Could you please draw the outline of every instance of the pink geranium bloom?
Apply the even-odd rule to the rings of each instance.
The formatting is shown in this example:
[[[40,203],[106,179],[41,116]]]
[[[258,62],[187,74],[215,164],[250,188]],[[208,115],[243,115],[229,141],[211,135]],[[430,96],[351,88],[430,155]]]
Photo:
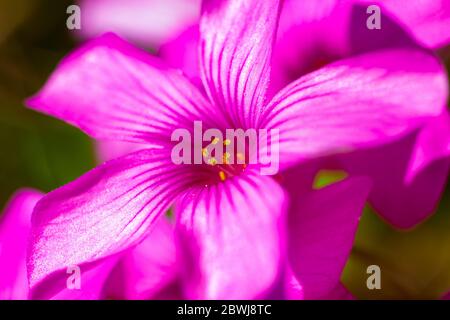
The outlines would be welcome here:
[[[207,97],[179,71],[165,66],[163,62],[133,47],[114,35],[108,34],[88,43],[63,61],[40,92],[26,103],[33,108],[58,117],[76,126],[97,139],[117,139],[154,146],[105,163],[74,181],[46,195],[37,205],[34,212],[29,263],[30,284],[34,290],[45,288],[59,279],[67,265],[78,265],[86,269],[139,243],[148,235],[157,220],[171,205],[175,203],[175,240],[182,263],[183,295],[188,298],[247,298],[264,297],[272,291],[285,265],[286,212],[289,208],[289,217],[301,216],[299,210],[317,211],[316,201],[304,203],[301,197],[292,197],[288,207],[286,190],[273,178],[259,175],[258,166],[249,164],[246,168],[227,167],[228,176],[222,180],[221,168],[208,165],[175,165],[170,158],[172,131],[179,128],[192,131],[194,121],[202,121],[205,128],[264,128],[280,130],[280,167],[286,170],[315,157],[387,143],[416,129],[428,119],[439,115],[447,97],[446,75],[436,57],[419,49],[405,48],[380,51],[342,60],[302,77],[284,88],[270,102],[266,98],[272,49],[279,13],[279,1],[246,0],[230,2],[211,0],[204,3],[200,27],[200,68]],[[317,239],[323,240],[314,250],[315,262],[293,270],[297,279],[308,287],[308,277],[317,276],[308,271],[319,265],[324,272],[340,273],[343,264],[340,252],[349,253],[359,210],[370,183],[362,178],[322,190],[325,198],[337,199],[331,195],[347,190],[355,198],[341,208],[351,208],[330,217],[324,211],[321,220],[312,214],[294,227],[310,232],[308,237],[297,241],[313,245]],[[331,244],[321,232],[331,226],[342,231]],[[340,247],[339,258],[330,263],[328,258],[335,244]],[[306,257],[312,253],[305,246],[300,252]],[[337,287],[325,281],[324,288]]]

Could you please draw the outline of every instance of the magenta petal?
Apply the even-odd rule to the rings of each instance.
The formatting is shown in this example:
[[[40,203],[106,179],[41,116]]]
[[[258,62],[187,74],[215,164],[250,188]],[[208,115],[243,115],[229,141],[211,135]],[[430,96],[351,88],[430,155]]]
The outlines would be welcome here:
[[[42,196],[39,192],[30,189],[23,189],[16,192],[12,197],[2,215],[0,221],[0,300],[19,299],[27,299],[29,289],[27,277],[26,262],[26,252],[28,235],[31,227],[31,216],[35,205]]]
[[[449,292],[441,299],[446,300],[450,300],[450,292]]]
[[[67,267],[96,261],[121,251],[135,244],[146,235],[156,218],[166,210],[179,193],[189,184],[194,173],[186,170],[186,166],[175,166],[170,161],[170,156],[166,150],[142,150],[124,157],[107,162],[82,176],[78,179],[46,195],[36,206],[33,214],[31,243],[28,261],[28,273],[31,286],[34,286],[52,273],[59,271],[66,272]]]
[[[264,124],[270,128],[278,128],[280,132],[280,159],[287,164],[306,158],[385,143],[418,127],[425,119],[441,114],[447,98],[447,82],[445,73],[440,63],[433,55],[417,50],[398,49],[374,52],[339,61],[301,78],[285,88],[271,101]]]
[[[121,141],[107,140],[100,140],[95,142],[96,158],[98,161],[100,163],[120,157],[139,150],[144,149],[149,146],[144,144],[125,142]]]
[[[116,268],[112,277],[108,280],[111,292],[110,295],[116,299],[149,299],[153,298],[168,287],[175,279],[178,275],[179,267],[177,263],[175,245],[173,225],[164,217],[161,217],[155,224],[150,234],[139,244],[134,248],[129,250],[124,256]]]
[[[191,130],[193,120],[201,119],[206,122],[212,117],[219,118],[206,100],[196,87],[177,70],[167,68],[157,59],[152,57],[145,52],[137,49],[113,34],[107,34],[90,42],[67,57],[56,69],[41,91],[27,101],[27,105],[34,109],[57,117],[78,127],[95,138],[157,144],[166,143],[174,129],[186,127]]]
[[[210,187],[195,191],[180,204],[177,211],[178,223],[176,229],[179,242],[185,261],[183,272],[185,293],[188,299],[250,299],[264,296],[273,284],[278,274],[281,256],[283,239],[283,216],[285,200],[284,192],[276,182],[267,176],[241,176]]]
[[[185,30],[177,37],[163,44],[159,51],[159,56],[172,67],[182,70],[187,77],[199,88],[203,90],[203,86],[200,75],[198,56],[199,40],[199,27],[197,23]]]
[[[352,247],[359,220],[370,188],[370,183],[368,179],[360,177],[355,177],[339,182],[297,198],[291,199],[291,209],[289,217],[289,237],[288,248],[291,267],[302,289],[305,299],[325,299],[332,294],[340,282],[340,277]]]
[[[395,227],[404,229],[413,227],[422,221],[434,212],[444,189],[447,181],[450,164],[450,158],[448,154],[448,143],[449,139],[448,122],[441,122],[449,119],[445,116],[432,119],[417,135],[411,135],[397,142],[380,147],[364,150],[339,157],[344,170],[353,175],[366,175],[370,176],[374,184],[369,196],[369,200],[374,209],[386,220]]]
[[[387,9],[392,14],[399,19],[401,23],[405,25],[418,41],[424,45],[433,48],[444,46],[450,42],[450,2],[447,0],[409,0],[406,6],[404,0],[365,0],[361,2],[381,5],[383,10]]]
[[[50,298],[54,300],[97,300],[107,298],[103,295],[105,283],[113,268],[116,264],[118,260],[117,255],[103,260],[91,266],[85,265],[80,265],[80,288],[68,288],[67,283],[71,279],[69,279],[74,273],[66,273],[59,278],[63,280],[62,282],[48,280],[44,284],[39,287],[39,290],[34,290],[32,298],[37,299],[46,299]],[[60,291],[55,293],[54,291],[58,287]],[[70,268],[69,272],[74,272]]]
[[[436,161],[442,159],[450,158],[450,115],[447,109],[438,117],[431,119],[421,130],[418,136],[410,162],[408,169],[408,174],[406,178],[406,182],[411,182],[420,172]]]
[[[203,2],[202,15],[200,26],[200,67],[204,85],[212,101],[221,108],[228,111],[232,123],[238,127],[253,127],[263,105],[270,74],[270,62],[273,42],[275,36],[279,10],[279,0],[241,0],[231,1],[209,0]]]

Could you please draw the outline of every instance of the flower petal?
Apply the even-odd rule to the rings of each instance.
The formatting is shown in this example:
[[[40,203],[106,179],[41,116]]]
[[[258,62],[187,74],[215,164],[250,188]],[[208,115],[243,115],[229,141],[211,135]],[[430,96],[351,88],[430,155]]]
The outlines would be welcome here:
[[[386,10],[399,19],[401,23],[405,25],[418,41],[431,48],[436,48],[447,45],[450,40],[450,2],[447,0],[410,0],[406,6],[403,0],[359,0],[362,2],[381,5],[382,7],[381,11]]]
[[[29,288],[27,279],[26,260],[27,239],[31,225],[31,216],[35,205],[42,196],[40,192],[29,189],[23,189],[18,191],[13,195],[1,217],[0,224],[0,300],[19,299],[27,299]]]
[[[439,117],[431,119],[421,130],[418,136],[410,162],[408,169],[408,174],[406,178],[406,182],[411,182],[420,172],[439,159],[450,158],[450,115],[448,110],[446,109]]]
[[[395,227],[403,229],[412,228],[434,212],[447,182],[450,164],[449,149],[449,127],[447,111],[441,116],[432,119],[418,134],[414,134],[398,141],[384,146],[342,155],[337,157],[341,163],[343,169],[352,175],[365,175],[370,176],[374,184],[369,197],[369,201],[377,213]]]
[[[108,281],[112,290],[110,294],[114,299],[152,299],[158,294],[172,283],[178,275],[179,269],[176,258],[174,234],[173,226],[165,217],[161,217],[156,223],[152,231],[146,238],[146,239],[125,254],[116,268],[112,276]]]
[[[203,4],[200,26],[200,67],[204,85],[209,96],[216,106],[228,112],[231,124],[238,128],[252,127],[259,116],[264,103],[268,83],[270,75],[270,62],[273,43],[275,35],[279,12],[279,0],[240,0],[234,1],[206,0]]]
[[[186,295],[188,299],[249,299],[262,296],[267,293],[277,277],[281,256],[283,216],[285,200],[284,193],[279,185],[269,177],[248,175],[231,179],[219,184],[195,191],[180,204],[177,211],[178,222],[176,235],[184,255],[186,268],[183,269]]]
[[[87,173],[78,179],[46,195],[36,206],[33,214],[30,253],[28,259],[28,273],[31,286],[35,286],[52,273],[64,271],[70,266],[93,262],[120,252],[141,240],[148,232],[156,218],[168,208],[181,191],[196,179],[194,170],[186,170],[187,166],[175,166],[170,161],[170,154],[165,150],[143,150],[106,163]]]
[[[341,275],[352,247],[359,220],[370,188],[370,183],[368,179],[360,177],[348,179],[299,197],[292,198],[289,219],[289,238],[288,242],[289,260],[293,271],[302,288],[305,299],[324,299],[332,294],[340,282]]]
[[[199,25],[195,24],[185,30],[177,37],[163,44],[159,51],[159,56],[172,67],[182,70],[192,83],[193,83],[204,92],[200,74],[198,53],[199,43]]]
[[[179,71],[165,67],[162,62],[139,50],[112,34],[107,34],[90,42],[67,57],[59,66],[38,94],[26,101],[31,108],[60,118],[78,127],[95,138],[156,144],[167,143],[173,130],[184,127],[191,129],[193,120],[202,120],[207,123],[209,118],[213,124],[219,117],[195,86],[188,81]]]
[[[71,282],[71,277],[76,276],[74,269],[68,268],[66,274],[58,279],[46,280],[44,284],[39,286],[38,290],[32,290],[32,299],[39,299],[66,300],[93,300],[106,299],[103,293],[104,289],[105,283],[111,271],[118,261],[118,256],[112,256],[91,265],[88,264],[80,266],[80,287],[70,288],[67,283]]]
[[[422,51],[397,49],[399,50],[387,50],[361,55],[334,63],[301,78],[281,91],[271,102],[263,125],[268,128],[279,129],[280,139],[280,160],[288,164],[306,158],[381,144],[403,135],[418,127],[428,118],[441,114],[447,98],[447,83],[446,76],[438,60],[431,55]]]

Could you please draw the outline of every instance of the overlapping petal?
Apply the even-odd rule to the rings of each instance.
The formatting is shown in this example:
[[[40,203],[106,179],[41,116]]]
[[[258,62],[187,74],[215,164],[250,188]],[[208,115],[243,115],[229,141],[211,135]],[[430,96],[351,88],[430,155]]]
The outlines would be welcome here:
[[[433,213],[440,198],[446,183],[450,166],[449,147],[450,136],[449,131],[450,125],[447,110],[441,115],[431,120],[426,125],[419,133],[411,135],[399,141],[376,148],[356,152],[338,157],[343,169],[353,175],[369,175],[374,183],[369,198],[372,206],[383,218],[396,227],[404,229],[413,227]]]
[[[23,189],[18,191],[13,195],[0,220],[0,300],[19,299],[28,299],[28,285],[26,265],[26,254],[28,234],[31,227],[31,217],[34,206],[43,194],[37,191],[29,189]]]
[[[107,34],[89,42],[67,57],[56,69],[41,91],[26,101],[31,108],[52,115],[76,126],[97,139],[120,140],[153,144],[166,144],[173,130],[177,128],[192,129],[193,120],[200,120],[214,127],[219,127],[216,123],[221,118],[217,109],[213,109],[196,87],[187,80],[179,70],[167,68],[161,61],[134,47],[113,34]]]
[[[49,276],[56,277],[53,273],[64,272],[69,266],[93,263],[118,253],[142,240],[160,214],[164,212],[180,193],[200,176],[185,166],[175,166],[170,161],[170,150],[157,150],[143,150],[105,163],[72,182],[46,195],[37,205],[33,214],[33,223],[28,262],[29,277],[31,286],[35,286]]]
[[[139,244],[124,255],[115,269],[110,279],[108,279],[108,293],[107,295],[115,299],[149,299],[154,298],[168,287],[173,284],[179,273],[179,267],[177,260],[175,245],[173,224],[168,221],[165,217],[161,217],[155,224],[150,234]]]
[[[236,127],[253,127],[260,115],[264,102],[270,74],[270,61],[279,13],[279,0],[260,1],[256,0],[242,0],[232,1],[206,0],[203,4],[200,26],[200,67],[204,85],[209,96],[216,106],[228,112],[230,123]]]
[[[278,269],[282,255],[285,199],[284,192],[276,182],[267,176],[250,175],[230,179],[225,182],[192,193],[178,206],[177,238],[184,251],[184,264],[183,275],[187,298],[196,299],[247,299],[261,297],[269,290],[278,274]]]
[[[288,245],[289,259],[293,273],[302,289],[302,293],[306,299],[321,299],[337,297],[343,291],[339,289],[341,275],[352,247],[358,224],[371,184],[368,178],[356,177],[336,183],[324,188],[305,194],[301,197],[292,198],[289,219]]]
[[[403,0],[379,0],[373,1],[363,0],[359,0],[360,2],[380,5],[382,10],[388,10],[389,13],[394,15],[399,20],[401,24],[405,25],[415,38],[419,42],[428,47],[435,48],[448,44],[450,40],[450,2],[446,0],[409,0],[406,6]]]
[[[269,105],[263,124],[268,128],[277,128],[280,132],[280,159],[288,164],[301,159],[339,152],[348,151],[384,143],[406,134],[423,124],[425,120],[440,115],[447,98],[447,83],[446,76],[438,60],[433,56],[420,50],[409,50],[397,49],[370,53],[339,61],[307,75],[289,85],[273,98]]]

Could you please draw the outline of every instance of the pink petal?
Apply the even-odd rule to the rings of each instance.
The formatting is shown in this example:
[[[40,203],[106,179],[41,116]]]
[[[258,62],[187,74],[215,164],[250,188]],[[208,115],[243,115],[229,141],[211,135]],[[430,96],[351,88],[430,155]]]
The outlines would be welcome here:
[[[184,74],[199,88],[203,89],[203,85],[201,81],[198,58],[199,38],[199,28],[198,24],[193,25],[185,30],[177,37],[163,44],[159,51],[159,56],[171,66],[171,67],[183,70]]]
[[[368,179],[360,177],[354,177],[299,197],[292,198],[289,219],[289,240],[288,244],[289,258],[293,272],[301,286],[305,299],[323,299],[329,297],[340,283],[340,278],[352,247],[359,220],[370,188],[370,183]]]
[[[286,299],[293,300],[305,300],[304,294],[305,294],[302,286],[296,277],[290,269],[286,276],[286,282],[285,295]],[[321,297],[314,297],[321,300],[353,300],[355,299],[345,286],[340,282],[326,295]]]
[[[156,47],[164,41],[174,36],[198,20],[200,12],[200,0],[117,0],[113,1],[107,0],[103,0],[89,1],[85,0],[80,3],[82,15],[82,27],[80,31],[83,37],[91,38],[106,32],[114,32],[132,41],[148,46]]]
[[[186,267],[183,269],[185,293],[188,299],[249,299],[264,296],[273,284],[278,272],[281,256],[283,234],[282,229],[285,200],[284,193],[278,184],[269,177],[248,175],[231,179],[208,188],[196,190],[180,204],[177,215],[178,219],[177,234],[180,246],[183,250]]]
[[[448,158],[450,157],[450,114],[446,108],[443,113],[439,117],[431,119],[421,130],[418,136],[410,162],[406,179],[410,183],[414,178],[418,174],[437,160]]]
[[[381,147],[364,150],[339,157],[343,168],[352,175],[369,175],[374,183],[369,198],[370,202],[374,209],[388,222],[394,226],[402,229],[411,228],[421,222],[434,212],[445,187],[447,181],[450,164],[450,158],[448,153],[449,133],[448,118],[446,114],[433,119],[417,134],[411,135],[404,139]]]
[[[116,299],[152,299],[169,286],[170,286],[177,276],[179,271],[176,256],[173,226],[165,217],[161,217],[156,223],[151,233],[147,236],[145,240],[129,251],[125,255],[121,260],[113,275],[109,280],[112,291],[110,295]]]
[[[307,1],[289,0],[285,0],[283,4],[282,11],[282,15],[280,19],[280,31],[282,32],[285,26],[289,28],[291,26],[319,20],[329,16],[338,4],[338,0]]]
[[[273,43],[276,31],[279,11],[279,0],[241,0],[231,1],[209,0],[203,4],[200,26],[200,67],[204,85],[211,99],[218,107],[228,111],[231,123],[236,127],[253,127],[263,106],[267,87],[270,75],[270,62]]]
[[[450,300],[450,292],[449,292],[441,299],[446,300]]]
[[[31,286],[35,286],[47,278],[57,277],[53,273],[61,274],[66,272],[67,267],[77,265],[85,271],[98,261],[134,245],[145,237],[156,218],[168,208],[177,195],[194,181],[196,173],[185,166],[175,166],[170,161],[169,150],[143,150],[118,159],[107,162],[82,176],[78,179],[46,195],[37,205],[33,214],[33,222],[28,269]],[[84,270],[82,264],[91,263]]]
[[[434,57],[422,51],[397,49],[381,51],[358,56],[334,63],[301,78],[281,91],[271,102],[263,125],[269,128],[278,128],[280,132],[280,159],[284,162],[290,163],[306,158],[381,144],[403,135],[423,124],[424,120],[441,113],[447,97],[447,83],[446,76],[438,60]]]
[[[386,9],[400,20],[401,23],[405,25],[418,41],[424,45],[432,48],[436,48],[447,45],[450,40],[450,2],[447,0],[410,0],[405,6],[405,1],[399,0],[376,0],[378,1],[359,0],[362,2],[381,5],[383,11]]]
[[[97,159],[99,163],[103,163],[103,162],[117,158],[128,154],[148,147],[147,145],[140,144],[136,143],[132,143],[120,141],[106,140],[99,141],[95,141],[95,146]]]
[[[42,196],[40,192],[29,189],[23,189],[16,192],[12,197],[2,215],[0,221],[0,300],[18,299],[22,300],[28,298],[29,287],[27,278],[26,261],[27,238],[31,227],[31,217],[34,206]]]
[[[93,300],[106,299],[103,293],[104,289],[105,283],[113,268],[116,264],[118,260],[118,256],[113,256],[96,263],[92,266],[88,266],[86,265],[80,266],[80,288],[69,288],[67,285],[67,281],[70,281],[69,277],[73,275],[73,270],[67,269],[72,273],[67,273],[60,279],[66,280],[62,282],[47,280],[45,285],[41,285],[38,290],[34,290],[32,298],[35,299],[46,299],[50,298],[54,300]]]
[[[113,34],[107,34],[90,42],[67,57],[56,69],[42,90],[35,96],[27,100],[27,104],[34,109],[62,119],[78,127],[95,138],[145,143],[167,143],[173,130],[184,127],[191,129],[193,120],[200,119],[207,123],[210,118],[219,118],[195,86],[190,83],[179,71],[167,68],[157,59],[133,47]]]
[[[288,84],[302,76],[346,55],[349,51],[348,38],[348,27],[350,16],[351,3],[340,1],[305,1],[289,0],[284,2],[283,8],[281,12],[279,30],[272,60],[272,70],[269,92],[271,97]]]

